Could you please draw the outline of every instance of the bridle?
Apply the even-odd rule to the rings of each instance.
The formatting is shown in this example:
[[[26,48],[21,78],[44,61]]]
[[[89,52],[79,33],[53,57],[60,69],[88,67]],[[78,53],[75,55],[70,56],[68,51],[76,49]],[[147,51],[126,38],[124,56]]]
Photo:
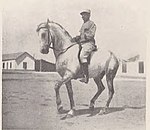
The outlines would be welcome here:
[[[65,53],[68,49],[77,44],[76,42],[73,44],[72,44],[66,48],[64,49],[56,49],[53,47],[51,47],[52,40],[53,38],[52,39],[52,34],[50,30],[50,24],[49,26],[48,21],[45,25],[45,26],[40,27],[41,24],[39,25],[36,31],[39,32],[40,29],[44,28],[45,29],[46,28],[48,32],[48,47],[53,50],[56,51],[60,52],[58,55]],[[51,39],[51,40],[50,41],[50,39]]]

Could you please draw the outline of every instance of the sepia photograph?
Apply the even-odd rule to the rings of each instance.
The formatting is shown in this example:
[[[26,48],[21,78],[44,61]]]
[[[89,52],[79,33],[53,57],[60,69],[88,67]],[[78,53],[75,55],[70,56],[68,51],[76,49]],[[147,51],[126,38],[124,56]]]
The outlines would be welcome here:
[[[71,0],[4,0],[2,8],[2,59],[1,63],[2,79],[2,130],[146,130],[147,108],[146,98],[147,90],[147,21],[147,9],[148,5],[145,1],[133,0]]]

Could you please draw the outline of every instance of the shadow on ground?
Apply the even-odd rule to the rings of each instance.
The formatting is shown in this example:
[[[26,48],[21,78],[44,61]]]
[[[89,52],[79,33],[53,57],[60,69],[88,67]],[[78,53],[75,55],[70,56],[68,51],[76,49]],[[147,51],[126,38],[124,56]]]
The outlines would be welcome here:
[[[93,109],[81,109],[75,110],[75,116],[89,115],[86,117],[91,117],[96,115],[99,114],[100,110],[101,110],[105,107],[97,107],[92,110]],[[110,114],[115,112],[124,111],[126,109],[144,109],[145,107],[146,106],[135,107],[126,105],[122,107],[113,107],[107,108],[107,110],[104,115]],[[63,110],[61,114],[65,114],[66,113],[70,111],[68,110]],[[63,120],[67,118],[66,115],[65,116],[60,119]]]

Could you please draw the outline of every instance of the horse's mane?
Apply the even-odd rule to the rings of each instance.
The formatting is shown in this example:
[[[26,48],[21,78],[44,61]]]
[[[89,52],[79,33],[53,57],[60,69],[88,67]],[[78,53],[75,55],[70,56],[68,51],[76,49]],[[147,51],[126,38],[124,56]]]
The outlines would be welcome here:
[[[55,22],[50,22],[53,23],[54,23],[60,27],[67,36],[71,37],[71,35],[67,32],[69,31],[67,31],[59,24]]]
[[[67,32],[69,31],[67,31],[58,23],[51,21],[48,22],[49,23],[51,23],[56,25],[61,28],[65,35],[66,35],[71,38],[71,35]],[[40,23],[38,26],[37,31],[42,27],[46,27],[47,25],[47,22],[46,22],[44,23]]]

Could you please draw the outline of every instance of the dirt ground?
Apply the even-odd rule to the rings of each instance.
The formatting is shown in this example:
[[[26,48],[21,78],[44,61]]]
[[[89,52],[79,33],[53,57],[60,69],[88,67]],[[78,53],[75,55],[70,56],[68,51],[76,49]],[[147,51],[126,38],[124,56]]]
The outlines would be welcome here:
[[[2,90],[3,102],[2,101],[3,130],[145,130],[145,121],[146,105],[145,101],[146,95],[146,85],[145,81],[134,80],[115,79],[114,85],[115,87],[115,93],[109,109],[108,113],[104,115],[100,115],[98,114],[101,108],[105,105],[108,95],[108,91],[107,87],[97,100],[96,102],[94,112],[88,109],[89,102],[92,97],[95,93],[97,88],[93,80],[90,80],[90,84],[86,85],[77,81],[72,82],[73,86],[75,105],[76,103],[76,114],[74,118],[65,119],[65,114],[58,114],[56,109],[55,96],[54,85],[56,81],[60,78],[57,74],[39,73],[30,73],[28,74],[3,74]],[[62,86],[60,92],[63,106],[65,110],[69,110],[69,101],[67,93],[65,86]]]

